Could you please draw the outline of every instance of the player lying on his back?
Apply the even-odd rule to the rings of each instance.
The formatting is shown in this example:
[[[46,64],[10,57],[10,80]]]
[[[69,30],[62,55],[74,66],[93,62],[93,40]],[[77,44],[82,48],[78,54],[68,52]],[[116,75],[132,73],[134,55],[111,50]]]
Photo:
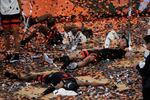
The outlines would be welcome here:
[[[120,59],[126,56],[125,55],[127,56],[128,53],[129,55],[129,53],[125,51],[126,47],[128,47],[128,40],[123,36],[121,39],[120,37],[119,44],[118,48],[110,48],[100,49],[84,50],[74,52],[68,55],[64,55],[64,56],[57,58],[54,59],[54,61],[58,61],[63,62],[65,63],[60,67],[63,69],[74,69],[78,68],[83,67],[88,64],[92,62],[96,62],[94,61],[98,62],[104,60],[110,59],[111,60],[116,59]],[[80,61],[76,63],[76,62],[71,63],[71,62],[76,60],[79,59],[84,59]]]

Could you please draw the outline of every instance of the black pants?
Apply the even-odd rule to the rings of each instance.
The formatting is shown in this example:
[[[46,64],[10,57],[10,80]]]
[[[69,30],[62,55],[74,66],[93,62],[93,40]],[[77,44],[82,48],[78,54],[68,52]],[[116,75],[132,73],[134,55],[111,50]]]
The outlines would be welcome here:
[[[150,100],[150,88],[143,88],[143,92],[142,90],[143,94],[143,100]]]

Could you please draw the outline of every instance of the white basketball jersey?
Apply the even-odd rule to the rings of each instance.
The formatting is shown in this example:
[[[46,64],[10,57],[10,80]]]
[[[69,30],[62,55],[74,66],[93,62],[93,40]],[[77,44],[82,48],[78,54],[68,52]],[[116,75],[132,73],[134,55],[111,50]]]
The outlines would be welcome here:
[[[11,15],[20,13],[20,9],[19,5],[18,0],[0,0],[0,11],[2,15]]]

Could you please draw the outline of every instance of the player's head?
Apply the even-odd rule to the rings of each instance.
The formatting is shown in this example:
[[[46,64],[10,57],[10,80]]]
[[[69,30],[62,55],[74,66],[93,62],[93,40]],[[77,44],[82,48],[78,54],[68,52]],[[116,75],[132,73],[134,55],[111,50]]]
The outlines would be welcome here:
[[[56,21],[57,20],[53,17],[50,17],[47,21],[47,25],[49,28],[55,25]]]
[[[119,47],[123,49],[126,49],[124,48],[129,47],[128,40],[125,36],[122,36],[119,41]]]
[[[87,38],[89,38],[93,37],[93,33],[92,29],[84,28],[82,32]]]

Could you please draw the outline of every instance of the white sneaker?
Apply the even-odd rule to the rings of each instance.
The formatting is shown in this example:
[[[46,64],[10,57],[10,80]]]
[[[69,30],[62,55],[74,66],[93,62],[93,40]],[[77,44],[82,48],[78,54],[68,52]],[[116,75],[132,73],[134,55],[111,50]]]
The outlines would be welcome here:
[[[73,45],[75,46],[72,46],[71,50],[74,51],[77,47],[77,45]]]
[[[53,64],[53,60],[49,58],[47,54],[45,52],[44,54],[44,60],[50,64]]]
[[[70,63],[67,67],[67,69],[72,70],[76,69],[77,67],[77,63],[73,62],[74,63]]]
[[[75,92],[70,90],[65,90],[64,88],[60,88],[60,89],[53,91],[54,95],[58,96],[56,95],[67,96],[74,96],[79,95]]]

